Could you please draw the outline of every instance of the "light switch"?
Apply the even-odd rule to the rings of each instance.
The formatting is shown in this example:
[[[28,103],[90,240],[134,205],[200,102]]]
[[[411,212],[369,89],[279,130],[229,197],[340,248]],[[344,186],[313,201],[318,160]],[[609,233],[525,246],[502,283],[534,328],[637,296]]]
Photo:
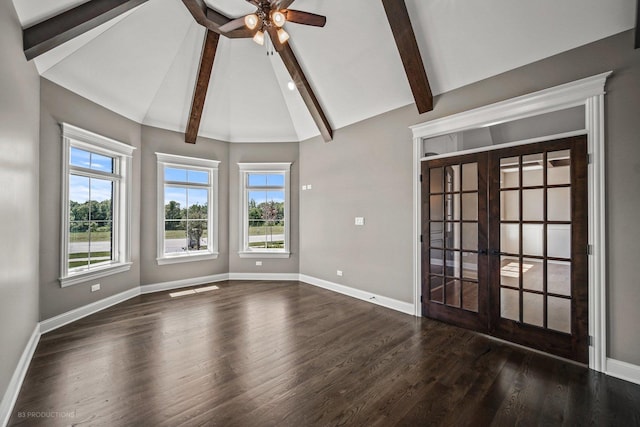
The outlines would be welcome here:
[[[364,224],[364,217],[355,217],[355,225],[359,226],[363,226]]]

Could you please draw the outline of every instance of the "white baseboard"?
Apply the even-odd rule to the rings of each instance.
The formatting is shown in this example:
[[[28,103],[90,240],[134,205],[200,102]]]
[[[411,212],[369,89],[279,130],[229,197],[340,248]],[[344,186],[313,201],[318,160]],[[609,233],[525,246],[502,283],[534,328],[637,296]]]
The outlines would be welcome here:
[[[608,375],[637,384],[640,384],[640,366],[610,358],[607,358],[606,365],[606,374]]]
[[[0,426],[6,426],[13,410],[24,379],[40,338],[40,324],[38,323],[35,327],[27,344],[20,358],[17,366],[2,399],[0,402]]]
[[[414,316],[414,305],[409,303],[386,297],[346,286],[309,276],[301,274],[299,280],[302,282],[325,289],[372,303],[410,315]]]
[[[194,278],[185,279],[154,284],[144,285],[140,286],[140,294],[146,294],[189,287],[201,285],[229,280],[229,274],[223,273],[224,274],[219,274]]]
[[[298,281],[300,275],[296,273],[229,273],[229,280],[244,280],[267,281]]]
[[[40,330],[42,334],[49,332],[75,321],[80,319],[137,296],[140,295],[140,286],[126,291],[103,299],[61,314],[49,319],[40,322]]]
[[[225,273],[215,275],[144,285],[89,304],[40,322],[40,333],[44,334],[92,314],[139,295],[177,289],[229,280],[282,281],[300,281],[345,295],[353,297],[405,313],[413,315],[413,304],[374,294],[309,276],[295,273]]]

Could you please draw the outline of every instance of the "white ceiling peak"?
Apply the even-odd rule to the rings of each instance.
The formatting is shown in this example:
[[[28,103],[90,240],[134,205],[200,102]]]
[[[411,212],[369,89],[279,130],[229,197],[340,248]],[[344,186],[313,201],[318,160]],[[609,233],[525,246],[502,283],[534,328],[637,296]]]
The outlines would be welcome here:
[[[150,0],[137,8],[35,59],[40,75],[76,93],[135,121],[184,133],[190,108],[204,34],[180,0]],[[634,27],[636,0],[539,0],[535,1],[489,0],[474,2],[459,0],[434,1],[406,0],[433,94],[440,94],[612,35]],[[296,0],[293,8],[327,16],[327,26],[319,28],[287,23],[285,28],[291,35],[290,43],[334,130],[412,103],[413,99],[381,2],[369,0]],[[222,38],[219,44],[199,135],[235,142],[304,140],[317,135],[318,131],[298,93],[286,89],[287,74],[278,57],[266,57],[265,49],[248,40]],[[86,0],[13,0],[24,28],[82,3]],[[245,0],[205,0],[209,6],[233,18],[253,11],[255,7]]]

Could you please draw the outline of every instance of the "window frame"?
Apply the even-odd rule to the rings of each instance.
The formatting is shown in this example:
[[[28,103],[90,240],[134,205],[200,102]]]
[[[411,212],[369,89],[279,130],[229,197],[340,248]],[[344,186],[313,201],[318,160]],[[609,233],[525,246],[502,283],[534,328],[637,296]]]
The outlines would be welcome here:
[[[62,288],[86,282],[114,274],[129,271],[132,265],[131,256],[130,226],[131,222],[131,179],[132,157],[135,147],[65,123],[61,123],[62,135],[62,187],[61,196],[62,204],[61,235],[60,274],[59,280]],[[74,172],[81,176],[86,176],[101,179],[107,179],[113,182],[112,199],[112,261],[87,270],[77,271],[69,271],[69,252],[70,200],[69,187],[70,177]],[[93,153],[113,158],[113,173],[104,173],[93,169],[70,165],[70,152],[72,147]]]
[[[218,178],[220,161],[156,152],[157,164],[157,264],[161,265],[217,259],[219,255],[219,228],[218,224],[219,220]],[[209,186],[196,185],[197,188],[205,188],[209,189],[207,216],[209,235],[206,250],[189,253],[166,254],[164,250],[165,230],[165,206],[164,202],[165,192],[165,185],[174,181],[165,181],[165,167],[205,171],[209,173]],[[181,185],[178,181],[174,184]]]
[[[290,258],[290,180],[291,162],[279,162],[277,163],[238,163],[240,177],[239,181],[240,201],[240,215],[241,224],[239,228],[239,249],[238,254],[240,258]],[[274,249],[260,248],[252,249],[249,245],[248,225],[249,221],[248,214],[248,192],[255,189],[265,189],[270,190],[277,189],[281,189],[285,192],[284,209],[284,248],[280,249]],[[283,187],[248,187],[248,178],[249,174],[259,174],[280,173],[284,174],[284,183]]]

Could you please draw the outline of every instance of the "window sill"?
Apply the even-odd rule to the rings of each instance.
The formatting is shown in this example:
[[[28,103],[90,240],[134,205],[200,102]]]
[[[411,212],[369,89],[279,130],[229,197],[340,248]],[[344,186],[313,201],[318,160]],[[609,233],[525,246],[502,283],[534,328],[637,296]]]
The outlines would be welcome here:
[[[238,254],[240,258],[273,258],[271,259],[280,258],[290,258],[290,252],[281,252],[259,251],[239,251]]]
[[[121,263],[113,264],[92,270],[81,272],[65,277],[58,278],[62,287],[66,287],[94,280],[100,278],[123,272],[129,271],[132,265],[131,261],[126,263]]]
[[[200,261],[218,259],[218,252],[201,254],[189,255],[184,255],[170,256],[157,258],[157,265],[164,265],[180,263]]]

